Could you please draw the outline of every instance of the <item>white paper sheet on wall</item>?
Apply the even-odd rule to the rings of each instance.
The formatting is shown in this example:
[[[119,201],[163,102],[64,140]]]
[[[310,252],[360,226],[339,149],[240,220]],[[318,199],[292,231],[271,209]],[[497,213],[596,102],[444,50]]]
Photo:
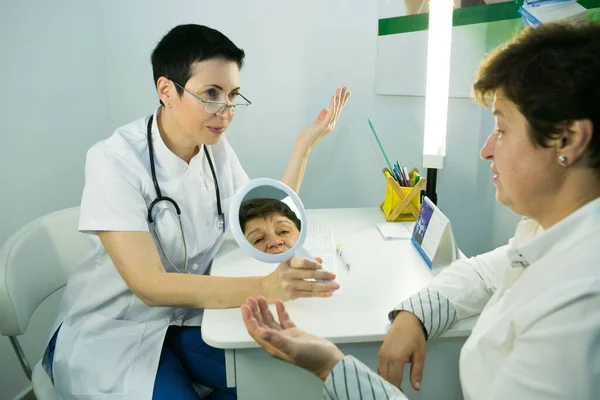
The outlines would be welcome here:
[[[427,29],[400,33],[377,36],[376,93],[384,95],[425,96],[428,35]],[[478,67],[482,59],[487,53],[512,37],[522,28],[523,24],[522,20],[518,18],[491,22],[470,24],[453,27],[450,69],[449,98],[472,98],[471,89]],[[394,0],[378,0],[378,19],[385,19],[407,16],[403,1]],[[483,5],[476,8],[487,7],[489,5]],[[403,24],[401,18],[398,23]]]

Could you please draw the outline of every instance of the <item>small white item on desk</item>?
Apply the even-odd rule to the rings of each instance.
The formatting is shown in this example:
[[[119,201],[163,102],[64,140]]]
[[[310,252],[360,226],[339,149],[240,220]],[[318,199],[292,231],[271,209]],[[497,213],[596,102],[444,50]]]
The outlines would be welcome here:
[[[414,228],[414,222],[384,222],[382,223],[377,223],[376,225],[384,239],[385,240],[393,240],[398,239],[411,240],[412,232]]]
[[[351,269],[351,265],[347,259],[344,254],[342,245],[340,244],[338,244],[336,248],[336,251],[338,255],[341,259],[343,263],[349,271]]]

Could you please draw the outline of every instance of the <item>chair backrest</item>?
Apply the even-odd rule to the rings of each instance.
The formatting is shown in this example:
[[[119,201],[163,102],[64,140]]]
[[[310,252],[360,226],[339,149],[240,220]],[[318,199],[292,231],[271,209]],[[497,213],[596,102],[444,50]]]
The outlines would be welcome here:
[[[90,250],[90,241],[86,235],[78,232],[79,206],[47,214],[27,224],[9,238],[0,250],[0,334],[7,336],[17,336],[23,334],[27,328],[32,314],[44,299],[66,285],[70,274]]]

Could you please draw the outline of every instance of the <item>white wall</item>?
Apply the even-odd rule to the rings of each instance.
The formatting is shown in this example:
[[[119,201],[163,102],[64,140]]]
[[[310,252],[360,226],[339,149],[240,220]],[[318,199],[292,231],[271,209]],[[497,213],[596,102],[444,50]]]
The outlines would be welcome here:
[[[0,98],[0,119],[2,123],[0,138],[0,188],[2,195],[0,213],[0,244],[26,222],[51,211],[77,205],[80,199],[83,182],[83,165],[86,148],[111,129],[108,117],[108,99],[103,44],[100,28],[103,21],[98,18],[97,2],[59,1],[55,2],[35,1],[31,2],[3,1],[0,7],[0,82],[4,94]],[[46,338],[58,306],[59,295],[51,297],[33,317],[28,333],[21,341],[31,364],[41,357]],[[12,399],[29,386],[7,338],[0,338],[0,400]]]
[[[4,94],[0,99],[1,134],[0,139],[0,186],[2,190],[0,244],[24,223],[48,212],[78,204],[83,184],[83,166],[86,149],[122,124],[151,113],[157,104],[149,59],[152,48],[164,33],[178,23],[202,23],[221,30],[248,53],[242,76],[242,92],[254,102],[249,109],[237,116],[227,135],[250,176],[281,177],[297,133],[314,119],[336,87],[348,84],[353,94],[335,131],[318,145],[311,155],[301,195],[308,208],[379,206],[383,198],[385,181],[380,172],[385,163],[368,128],[366,118],[371,117],[389,154],[409,166],[421,164],[424,102],[422,98],[374,95],[377,23],[377,2],[359,0],[251,1],[119,1],[85,2],[69,0],[50,2],[39,0],[26,2],[3,2],[0,8],[0,77]],[[493,125],[491,117],[468,99],[452,99],[450,105],[449,136],[446,164],[439,176],[439,204],[452,220],[461,249],[470,255],[504,243],[514,226],[514,216],[496,206],[488,163],[478,159],[478,150]],[[0,400],[11,399],[28,386],[6,338],[0,340]],[[32,321],[32,330],[23,341],[32,362],[40,357],[57,301],[56,295]]]

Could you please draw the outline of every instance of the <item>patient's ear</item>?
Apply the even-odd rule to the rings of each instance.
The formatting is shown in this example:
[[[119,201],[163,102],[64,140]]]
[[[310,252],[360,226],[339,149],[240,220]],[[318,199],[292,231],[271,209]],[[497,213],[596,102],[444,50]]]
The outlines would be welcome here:
[[[568,166],[585,161],[585,155],[590,145],[594,129],[592,121],[588,119],[574,121],[570,126],[568,126],[563,135],[556,142],[557,158],[563,156],[566,158],[565,164]]]

